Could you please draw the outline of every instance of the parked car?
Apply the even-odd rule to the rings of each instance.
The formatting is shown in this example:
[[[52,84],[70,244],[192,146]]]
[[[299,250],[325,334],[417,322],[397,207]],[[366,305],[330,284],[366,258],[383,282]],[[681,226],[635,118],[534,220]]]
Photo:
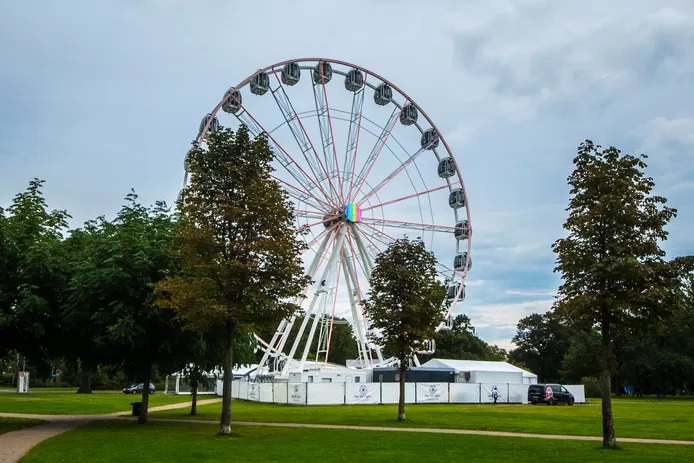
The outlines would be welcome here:
[[[531,404],[535,405],[539,403],[546,403],[549,405],[555,405],[559,403],[565,403],[568,405],[573,405],[575,401],[574,395],[563,386],[558,384],[535,384],[528,387],[528,400]],[[548,387],[552,391],[548,395]]]
[[[134,384],[129,386],[125,388],[123,388],[123,393],[128,394],[133,394],[137,393],[138,394],[142,393],[144,388],[144,384],[142,383],[138,383],[140,384]],[[154,394],[156,390],[154,385],[151,382],[149,385],[149,392],[150,394]]]

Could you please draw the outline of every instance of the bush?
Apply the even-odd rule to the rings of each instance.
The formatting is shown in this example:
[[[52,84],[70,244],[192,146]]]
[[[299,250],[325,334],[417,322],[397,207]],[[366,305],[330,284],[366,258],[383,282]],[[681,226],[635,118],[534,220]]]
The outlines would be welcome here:
[[[588,398],[600,398],[601,396],[600,388],[600,384],[598,379],[594,377],[582,377],[580,383],[584,385],[585,395]]]

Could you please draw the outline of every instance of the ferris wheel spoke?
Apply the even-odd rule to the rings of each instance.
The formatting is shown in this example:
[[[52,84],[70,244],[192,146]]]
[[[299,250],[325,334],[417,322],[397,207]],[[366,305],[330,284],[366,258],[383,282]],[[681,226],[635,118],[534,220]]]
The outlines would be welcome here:
[[[338,203],[340,199],[338,192],[333,183],[329,173],[322,161],[311,140],[301,119],[294,108],[275,69],[272,70],[277,82],[277,86],[271,89],[272,94],[278,107],[298,146],[315,179],[321,184],[324,178],[327,182],[333,202]]]
[[[301,209],[294,209],[293,211],[295,217],[310,219],[326,219],[326,213],[322,211],[307,210]]]
[[[383,219],[364,217],[361,218],[363,224],[367,225],[367,222],[372,225],[379,225],[387,227],[426,231],[432,231],[446,233],[453,233],[457,227],[453,226],[447,226],[441,225],[420,223],[416,222],[402,221]]]
[[[369,155],[357,176],[350,179],[350,189],[348,195],[350,202],[358,195],[381,152],[391,134],[396,123],[400,112],[399,108],[396,106],[373,147]],[[355,180],[359,183],[355,187]]]
[[[404,201],[424,195],[428,194],[444,189],[449,188],[449,184],[445,184],[438,187],[433,188],[418,192],[405,196],[391,200],[368,206],[362,207],[362,211],[370,210],[378,207],[382,207]],[[456,182],[451,184],[454,185],[460,182]]]
[[[364,85],[353,94],[352,105],[349,120],[349,126],[346,147],[345,157],[342,172],[344,173],[343,180],[345,190],[349,187],[351,191],[351,182],[353,182],[355,177],[357,155],[363,115],[363,104],[368,74],[364,74]],[[347,176],[348,172],[352,172],[350,176]],[[349,197],[351,193],[350,191],[347,196]]]
[[[272,134],[266,130],[250,112],[236,99],[238,106],[243,110],[235,115],[238,120],[249,128],[249,132],[255,136],[265,134],[268,138],[268,143],[272,149],[275,156],[284,170],[288,173],[301,185],[304,190],[310,190],[315,187],[320,190],[327,200],[332,200],[331,196],[310,176],[306,172],[286,150],[280,145]]]
[[[280,178],[273,174],[270,176],[276,181],[291,189],[289,190],[285,189],[286,192],[292,197],[298,201],[305,203],[320,210],[334,210],[336,206],[325,201],[303,189],[296,186]],[[322,206],[318,204],[322,204]]]
[[[327,170],[329,176],[336,175],[336,182],[340,201],[344,204],[344,195],[336,146],[334,142],[334,132],[331,118],[331,114],[324,73],[324,67],[322,62],[319,67],[320,73],[320,81],[316,82],[314,78],[313,89],[314,99],[315,103],[322,143],[323,153]]]
[[[367,252],[372,251],[370,255],[372,264],[372,269],[374,264],[377,257],[382,251],[381,247],[374,241],[377,238],[370,233],[365,230],[357,226],[354,226],[353,229],[356,236],[363,237],[368,241],[369,245],[365,247]],[[382,240],[380,244],[385,244]]]
[[[313,223],[308,224],[299,226],[295,228],[295,231],[300,232],[300,231],[304,231],[310,228],[314,227],[318,225],[322,225],[331,220],[337,217],[336,214],[335,216],[331,216],[325,217],[320,220]]]
[[[404,162],[402,162],[375,187],[365,194],[359,203],[362,203],[378,192],[382,188],[390,182],[418,157],[421,153],[426,151],[431,145],[426,145],[418,150],[407,158]]]

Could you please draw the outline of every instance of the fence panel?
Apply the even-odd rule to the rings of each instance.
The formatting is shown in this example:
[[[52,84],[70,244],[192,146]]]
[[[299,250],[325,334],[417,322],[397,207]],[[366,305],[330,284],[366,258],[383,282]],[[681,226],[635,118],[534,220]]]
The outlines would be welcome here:
[[[275,403],[287,404],[288,392],[288,383],[284,382],[280,383],[271,383],[274,389],[273,398]]]
[[[382,404],[395,404],[399,403],[399,383],[380,383],[382,390]],[[415,383],[405,383],[405,403],[415,403]]]
[[[307,404],[312,405],[327,405],[344,404],[344,383],[307,383]]]
[[[450,383],[450,403],[480,403],[480,388],[478,384],[460,383]]]
[[[517,403],[528,404],[528,385],[520,384],[509,384],[509,403]]]

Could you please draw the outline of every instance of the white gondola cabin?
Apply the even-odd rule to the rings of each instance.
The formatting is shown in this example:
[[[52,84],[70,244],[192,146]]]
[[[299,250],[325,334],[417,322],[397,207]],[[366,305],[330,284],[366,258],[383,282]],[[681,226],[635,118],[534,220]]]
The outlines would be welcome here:
[[[447,297],[448,301],[453,301],[456,297],[461,287],[461,282],[457,282],[449,285],[447,289]],[[461,293],[458,302],[463,302],[465,298],[465,286],[463,284]]]
[[[332,67],[330,63],[321,61],[314,67],[313,72],[313,79],[314,83],[319,84],[325,84],[329,82],[332,78]]]
[[[457,240],[466,240],[469,236],[469,224],[467,220],[464,220],[457,223],[454,230],[454,235]]]
[[[413,124],[417,122],[418,116],[418,112],[416,106],[411,103],[407,103],[402,109],[400,116],[400,122],[404,125],[408,126]]]
[[[198,136],[199,138],[202,134],[209,121],[209,125],[207,133],[213,132],[219,129],[219,123],[217,118],[210,113],[208,113],[202,120],[199,127],[199,132]]]
[[[345,78],[345,88],[350,91],[355,92],[361,89],[364,85],[364,75],[360,70],[356,69],[351,69],[347,74]]]
[[[301,73],[300,69],[299,64],[295,62],[291,62],[284,65],[281,74],[281,78],[282,82],[286,85],[292,86],[299,82]]]
[[[439,140],[438,134],[436,132],[433,128],[431,128],[422,133],[421,140],[421,148],[429,150],[436,148],[438,146]]]
[[[440,160],[438,166],[437,172],[439,177],[444,178],[448,178],[455,175],[456,171],[455,166],[453,160],[449,157]]]
[[[241,93],[236,89],[232,87],[225,94],[224,99],[225,101],[222,106],[223,111],[231,114],[237,112],[241,109],[242,99]]]
[[[458,253],[454,258],[454,271],[464,271],[466,267],[470,271],[472,264],[471,258],[468,258],[468,252]]]
[[[387,83],[381,83],[376,89],[374,93],[374,102],[379,105],[383,106],[391,102],[392,98],[392,89]]]
[[[465,197],[464,192],[462,188],[452,190],[449,194],[449,198],[448,202],[450,207],[455,209],[460,208],[465,206]]]
[[[250,85],[251,93],[258,95],[262,95],[266,93],[269,89],[270,84],[270,80],[268,74],[264,72],[259,72],[258,74],[254,75],[251,79]]]

